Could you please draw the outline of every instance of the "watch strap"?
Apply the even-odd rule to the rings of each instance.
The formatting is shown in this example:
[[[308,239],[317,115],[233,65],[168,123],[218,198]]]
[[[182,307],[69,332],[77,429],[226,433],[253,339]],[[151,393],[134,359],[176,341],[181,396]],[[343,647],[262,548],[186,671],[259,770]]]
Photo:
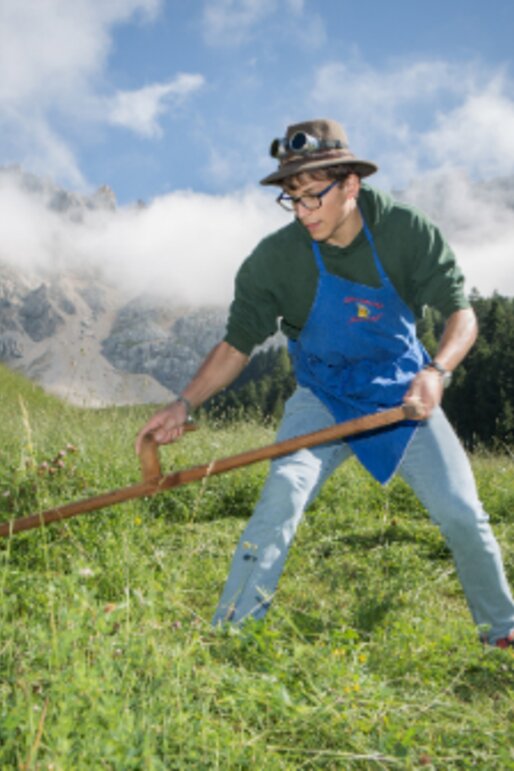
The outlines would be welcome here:
[[[190,401],[185,397],[183,395],[179,395],[175,400],[175,403],[183,403],[186,409],[186,418],[190,420],[193,409]]]
[[[445,386],[451,382],[452,377],[452,373],[441,365],[438,361],[433,360],[424,366],[425,369],[434,369],[441,377]]]

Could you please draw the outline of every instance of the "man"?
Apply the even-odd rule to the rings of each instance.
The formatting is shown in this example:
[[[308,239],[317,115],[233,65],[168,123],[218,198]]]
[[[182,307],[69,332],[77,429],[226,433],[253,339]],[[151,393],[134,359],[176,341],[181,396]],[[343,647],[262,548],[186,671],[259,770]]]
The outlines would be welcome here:
[[[265,238],[240,268],[224,340],[215,347],[178,399],[152,417],[139,433],[137,449],[144,434],[151,433],[160,445],[180,437],[190,411],[232,382],[244,368],[254,347],[276,331],[277,319],[288,339],[298,387],[287,403],[277,440],[321,429],[337,422],[411,401],[421,402],[424,421],[408,421],[382,430],[298,452],[273,462],[262,495],[235,552],[231,570],[213,621],[239,623],[248,617],[262,618],[269,607],[295,533],[304,512],[331,473],[353,453],[382,484],[398,473],[413,489],[439,527],[451,551],[474,621],[484,630],[483,641],[501,647],[514,646],[514,604],[504,572],[501,554],[478,497],[469,461],[440,407],[444,386],[476,340],[477,322],[463,291],[463,280],[453,254],[436,228],[419,213],[360,182],[378,169],[372,162],[358,159],[350,150],[344,129],[334,121],[315,120],[289,126],[285,137],[273,141],[270,154],[278,160],[278,168],[260,183],[281,187],[277,202],[295,214],[294,222]],[[416,337],[415,315],[427,305],[438,309],[447,321],[433,361]]]

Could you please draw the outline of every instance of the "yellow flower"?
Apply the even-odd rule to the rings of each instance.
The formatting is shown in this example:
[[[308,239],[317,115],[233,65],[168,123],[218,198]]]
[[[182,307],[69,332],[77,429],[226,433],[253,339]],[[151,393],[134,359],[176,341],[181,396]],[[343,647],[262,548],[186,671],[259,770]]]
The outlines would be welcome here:
[[[142,525],[142,521],[141,517],[137,516],[136,516],[134,520],[134,524],[138,526]]]

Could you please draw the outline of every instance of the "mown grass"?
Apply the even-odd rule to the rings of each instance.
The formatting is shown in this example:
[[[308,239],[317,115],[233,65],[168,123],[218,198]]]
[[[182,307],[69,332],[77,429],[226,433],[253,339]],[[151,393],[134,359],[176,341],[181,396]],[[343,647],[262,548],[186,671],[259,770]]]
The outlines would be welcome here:
[[[225,579],[232,551],[258,494],[266,469],[264,464],[3,540],[0,544],[0,769],[9,769],[497,769],[514,768],[514,655],[502,650],[485,650],[479,645],[446,547],[409,490],[398,480],[383,491],[352,461],[334,475],[302,524],[274,604],[265,622],[251,622],[240,630],[211,630],[210,619]],[[134,435],[148,409],[82,411],[61,404],[22,380],[2,370],[0,497],[1,521],[137,481],[140,472],[132,448]],[[512,457],[481,454],[473,458],[478,481],[503,549],[510,578],[514,584],[514,466]],[[253,423],[230,428],[205,426],[162,454],[164,468],[190,466],[272,441],[272,429]]]

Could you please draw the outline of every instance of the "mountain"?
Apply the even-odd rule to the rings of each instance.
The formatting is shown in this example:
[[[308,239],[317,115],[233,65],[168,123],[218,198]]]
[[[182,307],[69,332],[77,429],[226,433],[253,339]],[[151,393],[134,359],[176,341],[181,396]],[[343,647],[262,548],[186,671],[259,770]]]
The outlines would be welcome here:
[[[60,396],[73,403],[90,406],[165,401],[183,387],[224,327],[224,312],[216,309],[197,310],[165,307],[147,297],[128,299],[113,286],[93,277],[70,275],[65,277],[25,273],[21,276],[7,266],[0,266],[0,359],[12,369],[21,372],[50,392]]]
[[[161,297],[144,294],[135,295],[105,275],[98,266],[67,262],[65,254],[51,264],[20,264],[16,255],[6,254],[0,243],[0,360],[42,386],[46,390],[76,404],[95,407],[115,404],[158,403],[167,401],[183,388],[209,350],[223,334],[227,310],[215,307],[196,308]],[[0,173],[0,188],[7,183],[44,209],[72,223],[81,223],[89,213],[115,212],[115,196],[106,186],[90,196],[70,193],[18,169],[2,169]]]
[[[21,372],[47,390],[73,403],[91,406],[167,401],[184,386],[209,350],[223,333],[226,313],[222,309],[171,307],[161,300],[147,296],[128,298],[119,289],[94,276],[69,274],[64,277],[37,272],[18,274],[10,267],[0,264],[0,359],[12,369]]]

